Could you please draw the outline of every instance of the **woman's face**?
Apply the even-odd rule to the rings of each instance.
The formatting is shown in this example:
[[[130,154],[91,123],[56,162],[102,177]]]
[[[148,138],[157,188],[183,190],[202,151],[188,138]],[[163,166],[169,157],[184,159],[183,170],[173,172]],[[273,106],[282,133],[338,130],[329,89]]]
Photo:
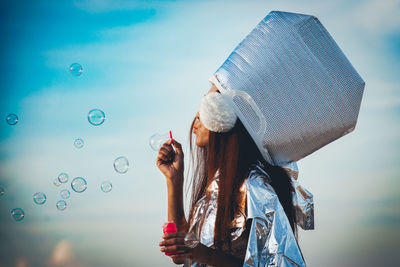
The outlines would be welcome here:
[[[193,126],[193,132],[196,136],[196,145],[200,147],[204,147],[208,146],[209,138],[209,133],[210,131],[203,125],[199,116],[199,112],[198,114],[197,112],[195,122]],[[214,83],[211,88],[208,92],[208,93],[213,92],[218,92],[218,90],[215,86]]]
[[[200,147],[205,147],[208,145],[209,139],[209,130],[204,126],[199,117],[199,113],[197,113],[196,116],[195,122],[193,126],[193,132],[196,136],[196,145]]]

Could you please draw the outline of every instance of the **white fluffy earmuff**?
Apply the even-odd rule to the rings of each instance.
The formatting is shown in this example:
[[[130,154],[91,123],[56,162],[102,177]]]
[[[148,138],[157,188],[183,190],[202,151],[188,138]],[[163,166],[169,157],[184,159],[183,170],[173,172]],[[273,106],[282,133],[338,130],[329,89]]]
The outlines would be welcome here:
[[[204,96],[201,102],[199,112],[199,116],[201,121],[206,128],[211,131],[218,132],[227,132],[231,130],[234,126],[236,122],[237,118],[233,108],[230,104],[227,98],[228,96],[223,95],[217,92],[211,92]]]

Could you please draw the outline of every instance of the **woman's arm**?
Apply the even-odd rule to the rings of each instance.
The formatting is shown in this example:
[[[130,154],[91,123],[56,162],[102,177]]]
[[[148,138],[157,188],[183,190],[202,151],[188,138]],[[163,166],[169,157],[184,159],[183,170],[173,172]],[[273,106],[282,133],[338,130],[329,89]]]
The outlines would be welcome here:
[[[175,222],[178,231],[182,231],[187,232],[187,224],[184,213],[183,202],[183,177],[181,178],[167,178],[168,203],[168,221],[172,221]]]
[[[157,166],[165,176],[167,185],[168,197],[168,221],[174,221],[177,227],[178,231],[186,231],[187,223],[184,215],[183,202],[184,162],[184,155],[182,149],[181,144],[172,139],[162,145],[159,151],[156,163]],[[175,148],[175,152],[172,146],[172,144]]]
[[[196,255],[193,259],[197,262],[204,263],[212,266],[219,267],[242,267],[243,265],[243,260],[235,257],[234,256],[219,250],[214,249],[207,247],[200,243],[199,244],[196,248],[198,249],[198,252],[194,252],[202,255]]]

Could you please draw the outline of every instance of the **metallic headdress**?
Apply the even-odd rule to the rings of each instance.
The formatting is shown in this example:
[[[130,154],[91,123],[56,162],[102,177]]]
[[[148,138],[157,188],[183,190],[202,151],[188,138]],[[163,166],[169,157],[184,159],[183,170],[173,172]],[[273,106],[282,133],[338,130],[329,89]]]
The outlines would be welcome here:
[[[354,130],[356,123],[365,84],[333,39],[315,16],[275,11],[268,14],[236,48],[210,79],[222,94],[226,95],[239,118],[255,142],[266,161],[273,165],[282,165],[297,161],[333,141]]]

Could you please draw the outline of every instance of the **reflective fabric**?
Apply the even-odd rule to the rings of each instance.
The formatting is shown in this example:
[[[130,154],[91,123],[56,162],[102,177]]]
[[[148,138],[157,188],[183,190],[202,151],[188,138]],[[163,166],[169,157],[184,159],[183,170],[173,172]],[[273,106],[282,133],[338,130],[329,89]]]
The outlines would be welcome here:
[[[252,219],[247,246],[242,248],[246,251],[243,266],[272,266],[276,267],[297,266],[305,266],[300,251],[286,215],[282,207],[274,190],[270,184],[270,179],[268,175],[264,170],[263,164],[259,161],[253,165],[245,182],[241,190],[245,192],[247,205],[246,218],[237,217],[234,221],[232,226],[238,229],[232,233],[232,240],[238,239],[244,230],[246,220]],[[191,246],[195,246],[200,242],[209,247],[213,245],[214,227],[216,214],[218,193],[218,176],[207,189],[210,196],[209,202],[205,196],[198,201],[195,205],[193,219],[189,227],[188,233],[185,243]],[[184,266],[208,266],[194,262],[192,263],[187,262]]]
[[[316,17],[308,15],[274,11],[268,14],[238,45],[210,79],[222,94],[228,95],[235,112],[255,142],[266,161],[273,165],[282,165],[297,161],[333,141],[354,130],[357,120],[365,83],[328,32]]]
[[[297,163],[293,162],[282,167],[285,168],[284,169],[291,178],[293,186],[295,190],[292,195],[293,201],[295,208],[295,213],[297,224],[304,230],[314,230],[314,206],[313,195],[307,189],[300,185],[298,181],[298,172],[299,174]]]
[[[253,218],[252,225],[249,237],[244,266],[272,266],[276,267],[299,266],[306,266],[289,223],[288,219],[282,207],[274,190],[270,184],[270,179],[267,173],[263,169],[262,165],[259,161],[255,168],[251,171],[248,179],[246,180],[247,192],[248,218]]]

